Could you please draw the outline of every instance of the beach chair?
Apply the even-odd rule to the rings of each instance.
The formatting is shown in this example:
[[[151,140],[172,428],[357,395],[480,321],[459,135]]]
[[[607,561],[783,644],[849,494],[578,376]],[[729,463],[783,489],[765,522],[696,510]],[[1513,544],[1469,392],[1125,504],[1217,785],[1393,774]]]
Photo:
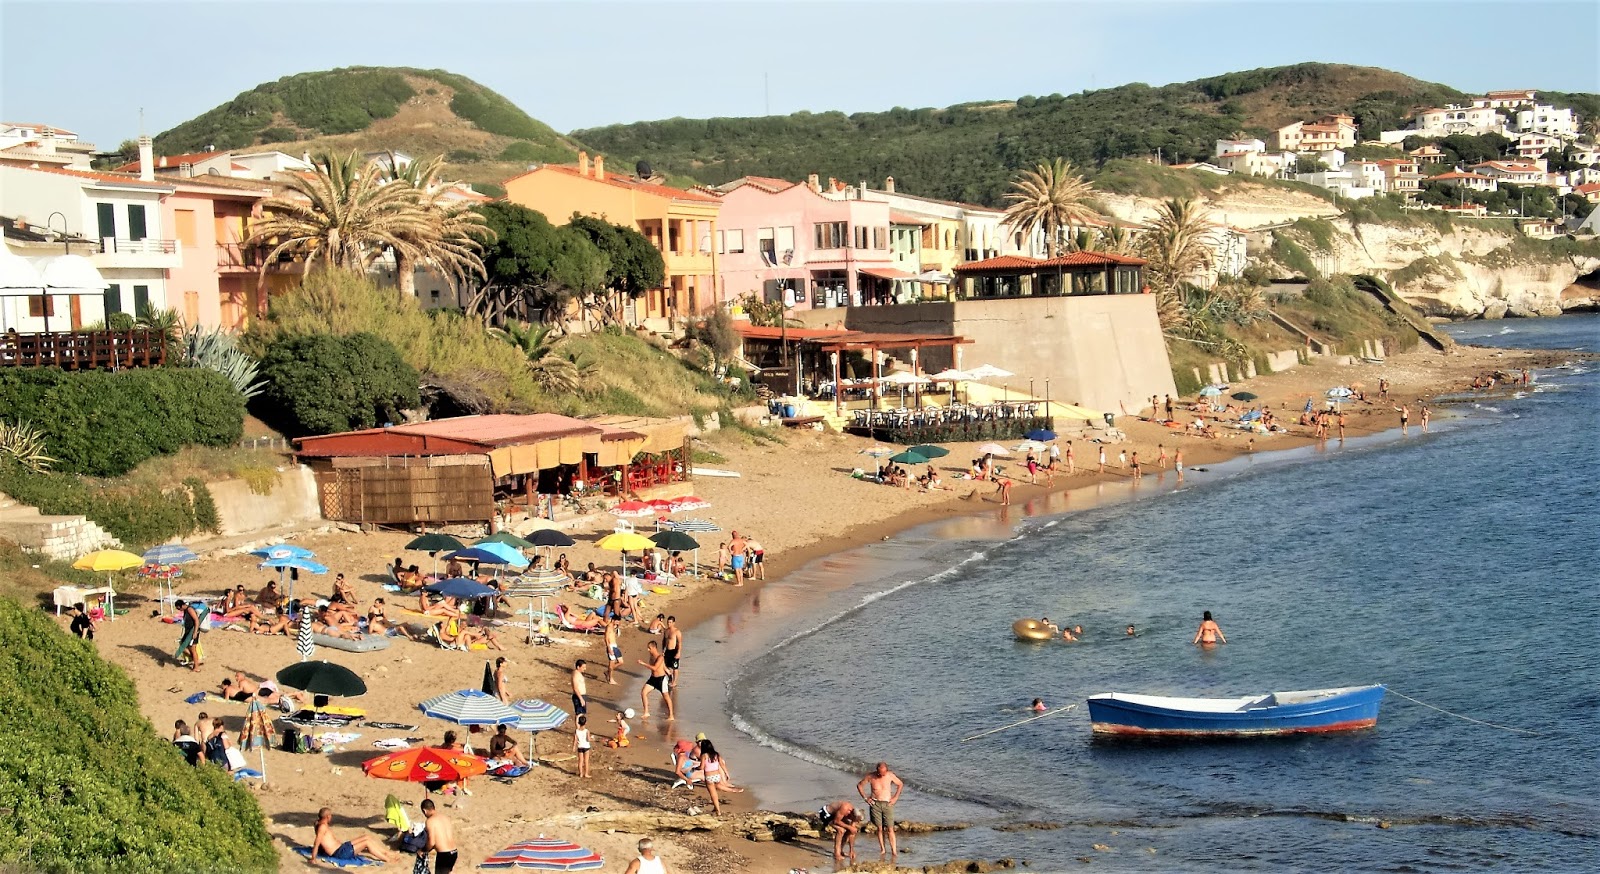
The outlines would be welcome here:
[[[569,609],[564,604],[556,604],[556,611],[560,620],[560,627],[564,630],[573,631],[581,633],[604,633],[598,622],[581,622],[575,619]]]

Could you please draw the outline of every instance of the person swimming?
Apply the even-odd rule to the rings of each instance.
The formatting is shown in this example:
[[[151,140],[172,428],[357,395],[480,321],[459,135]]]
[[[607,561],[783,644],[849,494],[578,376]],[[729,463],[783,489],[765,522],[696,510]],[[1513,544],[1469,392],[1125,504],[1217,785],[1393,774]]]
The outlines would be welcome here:
[[[1044,712],[1047,708],[1041,698],[1034,698],[1030,706],[1030,709],[1035,712]]]
[[[1125,634],[1126,637],[1134,637],[1137,633],[1134,624],[1130,624],[1126,627]]]

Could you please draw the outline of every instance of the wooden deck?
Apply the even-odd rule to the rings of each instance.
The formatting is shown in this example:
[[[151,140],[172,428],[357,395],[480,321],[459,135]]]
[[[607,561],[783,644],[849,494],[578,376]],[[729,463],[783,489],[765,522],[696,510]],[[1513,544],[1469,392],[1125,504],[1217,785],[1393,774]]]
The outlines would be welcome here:
[[[166,363],[168,346],[162,332],[149,330],[31,333],[22,333],[12,330],[0,335],[0,366],[51,366],[69,370],[86,369],[112,369],[159,366]]]

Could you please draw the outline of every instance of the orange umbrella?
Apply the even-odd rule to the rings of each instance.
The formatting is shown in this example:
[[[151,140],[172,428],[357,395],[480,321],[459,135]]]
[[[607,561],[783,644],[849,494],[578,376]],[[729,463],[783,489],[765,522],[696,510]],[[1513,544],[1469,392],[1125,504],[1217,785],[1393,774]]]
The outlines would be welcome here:
[[[454,782],[485,774],[487,770],[486,762],[478,757],[447,749],[427,747],[420,747],[383,755],[364,762],[362,766],[364,772],[371,777],[417,782]]]

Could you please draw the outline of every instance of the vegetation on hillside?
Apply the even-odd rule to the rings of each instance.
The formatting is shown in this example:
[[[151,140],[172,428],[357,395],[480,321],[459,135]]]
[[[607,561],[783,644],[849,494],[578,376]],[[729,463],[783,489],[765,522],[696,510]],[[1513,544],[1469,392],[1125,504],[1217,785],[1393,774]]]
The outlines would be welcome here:
[[[1454,90],[1378,69],[1322,64],[1298,65],[1235,73],[1157,88],[1138,83],[1071,95],[1027,96],[1014,101],[964,104],[943,109],[896,109],[873,113],[803,113],[755,118],[675,119],[579,130],[573,136],[619,161],[649,160],[660,172],[686,174],[715,185],[749,173],[800,179],[810,172],[881,186],[885,176],[895,176],[899,191],[999,206],[1014,172],[1059,156],[1092,168],[1114,158],[1161,155],[1168,162],[1209,158],[1216,140],[1243,133],[1260,136],[1287,122],[1336,111],[1352,111],[1364,129],[1393,125],[1417,106],[1459,97]]]
[[[327,434],[403,423],[403,412],[421,405],[418,372],[404,361],[392,344],[367,332],[344,336],[320,334],[281,337],[269,346],[260,366],[267,386],[255,406],[259,416],[283,433],[295,437]]]
[[[0,597],[0,737],[0,810],[0,868],[17,871],[146,874],[177,872],[264,872],[276,870],[277,856],[256,800],[217,766],[192,766],[140,713],[134,686],[124,673],[98,656],[93,644],[67,635],[46,613]],[[11,576],[14,564],[31,560],[8,551],[0,560],[0,575]]]

